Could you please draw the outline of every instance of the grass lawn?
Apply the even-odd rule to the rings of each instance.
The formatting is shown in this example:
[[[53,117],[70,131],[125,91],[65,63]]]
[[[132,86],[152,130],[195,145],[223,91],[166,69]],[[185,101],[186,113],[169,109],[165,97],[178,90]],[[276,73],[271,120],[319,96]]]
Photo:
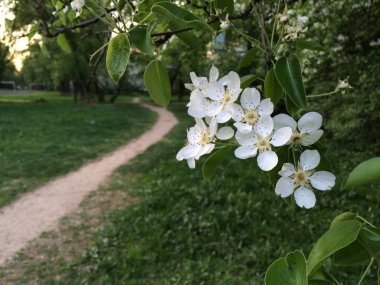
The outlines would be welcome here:
[[[313,210],[306,210],[293,207],[290,203],[275,196],[274,191],[264,174],[255,172],[254,160],[241,161],[230,157],[217,172],[217,178],[210,182],[203,181],[200,164],[195,171],[188,169],[185,162],[180,163],[175,160],[175,154],[185,141],[185,128],[194,124],[185,114],[183,105],[172,106],[181,121],[167,139],[154,146],[117,172],[105,190],[112,191],[123,189],[137,198],[138,202],[115,211],[107,219],[103,229],[96,231],[83,256],[69,262],[53,262],[49,259],[26,261],[22,259],[12,267],[25,267],[16,284],[25,284],[19,280],[38,280],[38,284],[86,284],[97,285],[116,284],[120,285],[175,284],[263,284],[265,271],[274,260],[293,250],[300,249],[307,255],[312,245],[329,226],[330,221],[338,214],[345,211],[358,212],[376,225],[380,224],[378,209],[380,197],[373,194],[374,187],[343,192],[337,190],[317,193],[318,204]],[[332,140],[327,153],[337,167],[332,170],[341,178],[351,166],[352,161],[347,159],[351,145],[342,146],[339,142]],[[343,284],[356,284],[357,280],[341,273]],[[365,160],[368,153],[356,153],[353,160]],[[376,272],[372,272],[372,277],[364,284],[375,284]],[[67,237],[67,242],[76,243],[75,239]],[[340,155],[345,150],[346,156]],[[352,272],[351,268],[344,271]]]
[[[136,137],[150,127],[155,120],[156,115],[144,108],[130,104],[98,105],[93,105],[62,103],[0,103],[0,207],[17,198],[19,194],[31,190],[35,187],[57,176],[64,174],[81,166],[84,162],[106,153]],[[30,97],[23,95],[27,98],[33,98],[34,94]]]
[[[66,95],[62,96],[59,92],[43,91],[35,91],[31,93],[11,93],[13,92],[5,93],[0,93],[0,103],[73,103],[73,95]],[[120,94],[116,101],[118,103],[130,103],[135,97],[139,97],[143,101],[151,103],[152,102],[150,98],[147,94],[143,93],[135,92],[130,92],[127,97],[125,94]],[[112,96],[113,95],[107,93],[106,98],[107,103]],[[94,94],[91,99],[95,102],[97,101]]]

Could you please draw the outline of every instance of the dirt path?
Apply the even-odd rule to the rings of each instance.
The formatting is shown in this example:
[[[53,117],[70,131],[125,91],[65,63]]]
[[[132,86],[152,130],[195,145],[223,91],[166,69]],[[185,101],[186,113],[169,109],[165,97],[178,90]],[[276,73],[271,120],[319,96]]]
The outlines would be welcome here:
[[[32,192],[26,194],[12,204],[1,209],[0,216],[0,265],[9,259],[29,241],[39,236],[42,232],[54,229],[58,224],[59,219],[63,216],[75,210],[84,197],[89,193],[97,189],[116,169],[147,149],[150,146],[156,143],[164,137],[177,123],[176,117],[170,112],[162,108],[152,106],[143,104],[143,106],[158,113],[159,117],[153,127],[136,139],[95,161],[87,164],[83,166],[79,169],[64,176],[56,179],[39,188]]]

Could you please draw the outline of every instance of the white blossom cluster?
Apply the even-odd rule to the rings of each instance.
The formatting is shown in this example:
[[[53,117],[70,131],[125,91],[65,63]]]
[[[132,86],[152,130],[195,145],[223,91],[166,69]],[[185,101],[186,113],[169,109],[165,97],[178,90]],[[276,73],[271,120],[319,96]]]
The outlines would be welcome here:
[[[85,0],[75,0],[71,2],[71,7],[75,12],[76,10],[76,17],[79,17],[81,15],[82,11],[83,8],[85,4]]]
[[[322,117],[319,113],[311,112],[304,114],[297,122],[287,114],[279,114],[272,117],[274,106],[269,98],[262,99],[259,91],[255,88],[240,89],[240,78],[238,74],[232,71],[220,78],[218,69],[213,66],[210,71],[209,78],[197,76],[194,72],[190,73],[192,83],[184,86],[191,91],[190,101],[187,105],[189,115],[194,117],[196,124],[187,131],[187,143],[177,154],[177,160],[186,160],[190,168],[195,168],[196,161],[203,155],[211,153],[217,144],[234,144],[238,147],[234,151],[235,156],[240,159],[247,159],[257,156],[257,165],[264,171],[271,171],[278,163],[277,149],[282,146],[302,148],[311,146],[319,140],[323,134],[322,125]],[[335,183],[335,176],[328,171],[314,171],[320,161],[320,156],[317,150],[305,150],[296,165],[285,163],[279,173],[281,177],[278,181],[275,190],[276,194],[284,198],[293,194],[297,205],[301,207],[310,208],[315,205],[316,199],[313,189],[323,190],[331,190]]]
[[[283,41],[293,41],[299,38],[302,38],[307,30],[308,17],[306,16],[300,16],[296,17],[294,11],[292,10],[285,10],[282,14],[278,14],[277,18],[278,24],[278,28],[279,30],[282,26],[284,31],[283,38],[282,36]]]

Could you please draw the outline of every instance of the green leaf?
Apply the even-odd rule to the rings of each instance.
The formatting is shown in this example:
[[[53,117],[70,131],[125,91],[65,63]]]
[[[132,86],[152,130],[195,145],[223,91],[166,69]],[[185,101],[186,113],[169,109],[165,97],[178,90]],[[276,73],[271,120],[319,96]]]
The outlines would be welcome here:
[[[169,104],[171,97],[171,88],[169,76],[167,71],[163,65],[157,60],[152,60],[147,66],[145,70],[143,78],[144,78],[144,83],[147,89],[149,94],[155,103],[161,106],[166,106]]]
[[[358,239],[361,243],[368,250],[372,257],[373,256],[377,256],[380,252],[380,230],[376,228],[362,228],[359,234],[359,238]]]
[[[29,40],[36,34],[39,29],[39,24],[36,24],[32,26],[29,31],[28,38]]]
[[[275,65],[275,74],[277,78],[279,83],[289,96],[295,105],[300,108],[306,108],[306,95],[302,78],[300,62],[296,56],[289,56],[280,58]]]
[[[245,67],[250,66],[253,62],[257,53],[258,48],[252,48],[242,57],[239,63],[239,68],[241,69]]]
[[[199,49],[201,45],[199,39],[192,33],[188,31],[187,32],[183,32],[176,35],[179,38],[184,42],[194,49]],[[184,28],[184,26],[175,22],[171,21],[169,23],[169,28],[174,31],[175,30],[180,30],[180,29]]]
[[[364,262],[368,262],[371,256],[367,249],[357,240],[352,243],[346,247],[343,248],[337,251],[334,255],[334,264],[342,266],[349,266],[356,265],[360,264]]]
[[[345,221],[338,224],[331,228],[325,233],[321,237],[311,251],[308,258],[307,263],[307,271],[309,275],[315,271],[319,269],[327,258],[339,250],[347,246],[356,240],[362,225],[359,221],[350,220],[352,221]]]
[[[335,282],[334,281],[328,273],[322,270],[318,270],[312,275],[308,277],[308,285],[330,285]]]
[[[271,265],[268,269],[265,276],[265,285],[308,285],[306,270],[306,261],[304,256],[301,251],[296,251],[289,254],[284,258],[280,258],[273,263]]]
[[[264,94],[266,98],[270,98],[273,104],[277,105],[280,100],[281,99],[283,94],[283,90],[277,79],[275,75],[274,69],[273,68],[268,71],[268,72],[265,78],[264,85]]]
[[[151,10],[155,13],[168,19],[180,25],[193,28],[199,30],[203,30],[207,32],[213,33],[212,28],[205,22],[200,18],[195,15],[189,11],[169,2],[159,2],[152,6]]]
[[[299,49],[305,49],[319,51],[325,51],[325,50],[322,46],[315,42],[302,39],[297,39],[296,44],[297,44]]]
[[[334,218],[330,225],[330,229],[331,228],[337,225],[342,222],[351,220],[355,220],[357,216],[355,213],[349,212],[345,212],[339,215]]]
[[[258,79],[258,76],[254,75],[247,75],[242,77],[241,76],[241,81],[240,88],[244,89],[245,88],[249,87],[254,81]]]
[[[301,111],[293,102],[288,94],[285,94],[285,102],[286,108],[289,114],[293,117],[300,111]]]
[[[119,0],[118,5],[117,3],[117,7],[118,11],[122,11],[125,7],[126,3],[126,0]]]
[[[229,13],[229,15],[232,15],[234,11],[234,0],[215,0],[214,3],[216,9],[219,9],[226,13]]]
[[[161,2],[168,1],[170,0],[142,0],[144,1],[139,1],[138,10],[139,13],[137,15],[141,13],[142,12],[149,12],[151,11],[151,7],[155,4]]]
[[[131,43],[137,48],[144,53],[152,55],[155,47],[153,42],[151,38],[151,30],[152,29],[147,26],[143,25],[139,25],[132,29],[129,34],[130,35]]]
[[[116,36],[109,41],[106,57],[106,64],[108,72],[113,81],[114,81],[116,85],[125,72],[128,64],[130,53],[130,44],[127,33],[121,33]]]
[[[338,265],[347,266],[355,265],[363,263],[368,263],[371,257],[375,257],[380,251],[380,231],[375,228],[362,228],[359,233],[358,239],[354,242],[348,246],[340,250],[334,254],[334,263]]]
[[[349,175],[347,180],[343,188],[345,189],[359,186],[371,183],[380,180],[380,157],[375,157],[359,164]]]
[[[66,53],[71,53],[71,47],[67,40],[65,35],[62,33],[60,34],[59,34],[57,38],[57,42],[60,48]]]
[[[204,162],[203,167],[203,177],[207,180],[211,180],[215,173],[215,171],[217,167],[223,160],[228,153],[230,153],[233,148],[233,146],[224,146],[216,151],[215,153],[208,157],[208,159]]]

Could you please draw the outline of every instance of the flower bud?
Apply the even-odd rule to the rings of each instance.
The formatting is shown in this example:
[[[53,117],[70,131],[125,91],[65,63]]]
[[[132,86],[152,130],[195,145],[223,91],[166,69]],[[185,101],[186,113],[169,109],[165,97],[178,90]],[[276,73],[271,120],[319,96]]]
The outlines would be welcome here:
[[[349,77],[345,78],[347,79],[342,80],[338,80],[338,84],[335,90],[337,91],[341,91],[343,95],[344,93],[345,95],[346,90],[349,89],[353,89],[353,88],[348,82]]]
[[[227,31],[230,27],[231,24],[228,18],[228,14],[227,14],[225,19],[223,22],[221,19],[220,29],[223,31]]]

